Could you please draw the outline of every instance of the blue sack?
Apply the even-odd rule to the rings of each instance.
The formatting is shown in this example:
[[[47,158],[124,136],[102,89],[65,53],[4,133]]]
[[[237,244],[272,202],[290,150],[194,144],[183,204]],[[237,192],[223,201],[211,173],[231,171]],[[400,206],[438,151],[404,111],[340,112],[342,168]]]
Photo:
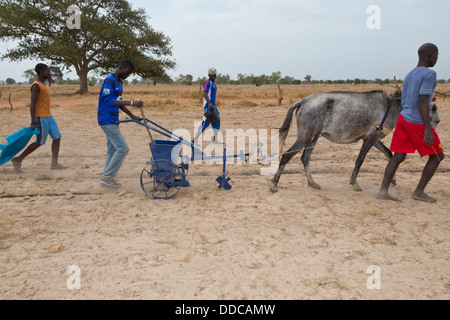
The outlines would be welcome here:
[[[24,149],[34,134],[35,136],[39,135],[40,131],[36,127],[33,131],[30,127],[23,127],[16,132],[10,135],[5,138],[7,143],[6,145],[0,144],[0,148],[1,152],[0,157],[0,166],[6,163],[9,161],[18,153],[23,149]]]

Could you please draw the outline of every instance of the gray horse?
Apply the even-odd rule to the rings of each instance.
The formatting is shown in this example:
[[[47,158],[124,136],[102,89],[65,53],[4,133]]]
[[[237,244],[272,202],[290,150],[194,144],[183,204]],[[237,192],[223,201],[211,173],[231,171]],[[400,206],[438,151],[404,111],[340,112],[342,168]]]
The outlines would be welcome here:
[[[273,179],[272,192],[278,192],[277,186],[284,167],[294,156],[304,148],[302,159],[309,186],[318,189],[322,189],[312,178],[309,166],[310,158],[318,138],[322,136],[331,141],[342,144],[347,144],[363,140],[363,144],[355,164],[350,183],[355,191],[362,191],[356,180],[360,168],[369,150],[374,146],[386,155],[388,159],[392,158],[392,154],[389,150],[380,140],[386,136],[396,125],[398,117],[401,111],[401,91],[397,90],[393,95],[389,96],[384,91],[356,92],[337,92],[319,93],[312,95],[293,104],[288,111],[286,118],[280,130],[280,155],[282,155],[278,170]],[[294,111],[296,112],[297,122],[297,139],[293,146],[285,153],[281,153],[281,149],[286,139],[291,124]],[[431,113],[434,127],[439,121],[437,108],[434,104]]]

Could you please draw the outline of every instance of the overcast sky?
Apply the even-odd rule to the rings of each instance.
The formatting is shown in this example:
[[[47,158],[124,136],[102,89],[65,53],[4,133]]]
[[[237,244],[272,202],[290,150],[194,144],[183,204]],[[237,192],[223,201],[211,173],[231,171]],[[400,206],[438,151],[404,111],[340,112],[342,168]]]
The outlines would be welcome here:
[[[206,76],[209,67],[217,67],[218,73],[230,75],[235,80],[238,73],[260,75],[280,71],[284,77],[288,75],[302,80],[307,74],[318,80],[394,78],[403,79],[407,72],[417,65],[417,48],[425,42],[435,43],[440,49],[438,64],[434,67],[439,79],[450,79],[450,1],[442,0],[340,0],[194,0],[129,0],[135,8],[144,8],[149,18],[149,24],[156,30],[161,31],[172,40],[173,58],[177,64],[177,68],[168,72],[174,78],[180,74],[191,74],[195,79]],[[22,74],[24,70],[34,67],[37,61],[23,61],[15,64],[3,59],[0,80],[10,77],[18,81],[24,81]],[[366,11],[371,4],[380,8],[380,29],[369,29],[367,25],[368,18],[373,24],[372,13]],[[65,77],[76,78],[72,72]],[[5,43],[0,52],[5,53]]]

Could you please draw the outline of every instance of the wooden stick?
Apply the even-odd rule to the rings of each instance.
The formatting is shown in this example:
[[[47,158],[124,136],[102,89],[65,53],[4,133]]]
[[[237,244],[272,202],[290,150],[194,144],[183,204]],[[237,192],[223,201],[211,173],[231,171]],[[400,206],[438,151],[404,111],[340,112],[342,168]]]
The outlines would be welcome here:
[[[13,111],[13,106],[11,100],[11,93],[9,93],[9,98],[8,99],[10,106],[11,111]]]
[[[143,119],[143,121],[146,125],[147,123],[146,118],[144,112],[143,107],[140,107],[141,112]],[[152,143],[154,142],[154,140],[151,133],[150,129],[146,127],[148,134]]]
[[[436,91],[435,90],[435,95],[433,101],[435,101],[435,99],[436,99],[438,95],[440,95],[444,97],[443,100],[444,102],[447,96],[450,96],[450,93],[446,92],[444,93]]]
[[[281,106],[282,105],[283,95],[283,91],[278,83],[279,96],[278,94],[278,106]]]

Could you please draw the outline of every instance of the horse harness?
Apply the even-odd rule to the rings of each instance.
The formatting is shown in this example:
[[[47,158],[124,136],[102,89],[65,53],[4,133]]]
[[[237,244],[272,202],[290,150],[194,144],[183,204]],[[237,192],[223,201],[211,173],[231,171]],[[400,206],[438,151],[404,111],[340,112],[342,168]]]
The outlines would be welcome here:
[[[387,119],[389,113],[391,108],[392,102],[392,98],[389,97],[388,100],[388,107],[380,125],[376,127],[376,131],[382,131],[383,129],[384,124]]]

